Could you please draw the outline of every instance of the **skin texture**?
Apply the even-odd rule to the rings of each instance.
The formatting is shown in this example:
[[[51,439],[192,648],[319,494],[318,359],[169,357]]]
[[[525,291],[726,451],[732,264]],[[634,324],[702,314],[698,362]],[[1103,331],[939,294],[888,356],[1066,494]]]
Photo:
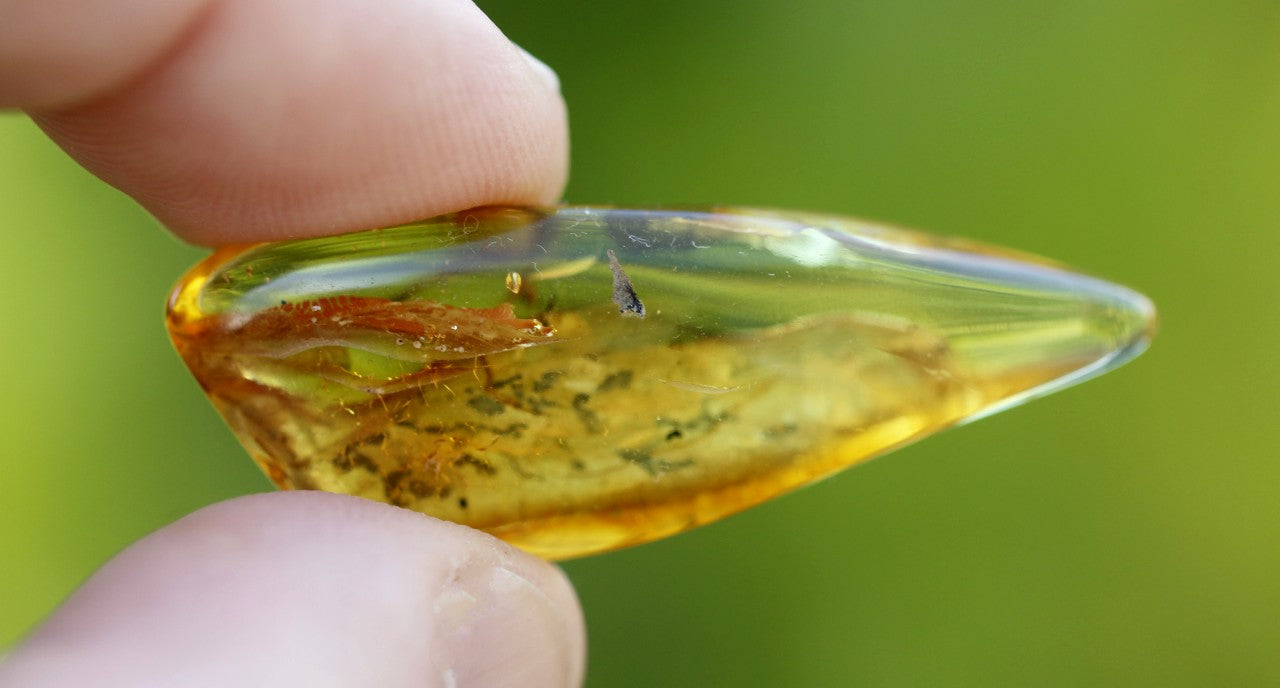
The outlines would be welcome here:
[[[554,202],[567,175],[567,124],[555,74],[506,39],[478,9],[463,0],[281,0],[269,3],[252,0],[0,0],[0,105],[25,108],[59,145],[94,174],[130,194],[184,240],[207,245],[322,235],[397,223],[486,204]],[[159,685],[577,686],[582,682],[585,646],[581,612],[571,587],[559,569],[473,530],[356,498],[317,493],[276,493],[236,499],[206,508],[141,540],[107,564],[0,663],[0,686]]]

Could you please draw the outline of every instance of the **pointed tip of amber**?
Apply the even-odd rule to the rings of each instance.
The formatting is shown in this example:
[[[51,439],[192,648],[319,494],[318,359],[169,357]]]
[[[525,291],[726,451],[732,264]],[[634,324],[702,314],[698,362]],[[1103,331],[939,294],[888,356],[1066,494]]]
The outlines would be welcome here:
[[[1064,326],[1046,325],[1040,341],[1025,351],[1040,351],[1039,360],[1023,361],[1016,373],[1025,375],[1024,389],[1014,391],[961,421],[968,423],[1078,384],[1113,370],[1134,359],[1147,349],[1157,328],[1157,314],[1154,304],[1148,297],[1131,289],[1088,276],[1071,273],[1053,274],[1046,271],[1045,276],[1056,282],[1060,280],[1075,302],[1079,313]],[[1001,375],[1014,374],[1016,369],[1011,365],[1010,370],[1000,371]]]
[[[1094,374],[1099,374],[1116,368],[1135,358],[1147,349],[1158,331],[1159,319],[1158,312],[1153,301],[1141,293],[1124,288],[1118,287],[1125,297],[1122,306],[1118,307],[1113,315],[1119,346],[1107,365]]]

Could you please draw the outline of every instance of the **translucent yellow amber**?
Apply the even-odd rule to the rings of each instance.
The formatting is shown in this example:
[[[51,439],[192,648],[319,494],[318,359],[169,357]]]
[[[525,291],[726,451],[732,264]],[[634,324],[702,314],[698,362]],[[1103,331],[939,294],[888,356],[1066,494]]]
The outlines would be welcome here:
[[[1013,252],[835,217],[754,210],[671,211],[564,208],[548,210],[482,209],[393,228],[334,237],[221,249],[182,278],[169,301],[168,324],[176,347],[230,427],[274,482],[285,488],[322,489],[382,500],[482,529],[547,558],[567,558],[644,542],[705,524],[903,444],[1111,369],[1144,349],[1155,316],[1148,300],[1134,292]]]

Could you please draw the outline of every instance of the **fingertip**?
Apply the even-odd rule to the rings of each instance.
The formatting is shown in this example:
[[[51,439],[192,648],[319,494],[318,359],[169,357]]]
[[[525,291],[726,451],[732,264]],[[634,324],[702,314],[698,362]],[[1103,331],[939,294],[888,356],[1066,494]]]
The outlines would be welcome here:
[[[34,112],[35,120],[79,162],[141,203],[167,226],[192,243],[211,245],[323,235],[390,225],[488,204],[539,205],[555,202],[564,187],[569,164],[565,105],[546,67],[533,64],[472,3],[461,0],[389,0],[373,6],[354,0],[328,2],[224,0],[212,4],[176,48],[125,87],[86,103]]]
[[[249,496],[208,507],[138,542],[103,567],[0,667],[0,680],[20,685],[151,685],[467,685],[465,678],[479,685],[572,686],[580,684],[585,651],[580,608],[566,578],[556,568],[477,531],[366,500],[312,491]]]

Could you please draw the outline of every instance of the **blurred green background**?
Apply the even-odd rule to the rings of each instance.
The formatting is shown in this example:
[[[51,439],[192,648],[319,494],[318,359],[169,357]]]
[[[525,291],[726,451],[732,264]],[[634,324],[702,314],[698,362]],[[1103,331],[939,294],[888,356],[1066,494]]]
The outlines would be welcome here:
[[[841,212],[1003,244],[1051,256],[1147,292],[1161,308],[1162,333],[1146,356],[1104,378],[936,438],[710,527],[656,544],[566,564],[589,616],[591,686],[1096,685],[1131,686],[1280,685],[1280,445],[1277,294],[1280,289],[1280,4],[1273,2],[861,2],[729,3],[695,0],[607,3],[505,0],[480,3],[511,37],[559,71],[573,123],[574,169],[567,199],[595,203],[736,203]],[[169,238],[133,203],[80,171],[19,114],[0,115],[0,299],[3,412],[0,416],[0,648],[16,640],[107,558],[139,536],[209,502],[268,488],[169,348],[160,318],[170,282],[203,253]]]

